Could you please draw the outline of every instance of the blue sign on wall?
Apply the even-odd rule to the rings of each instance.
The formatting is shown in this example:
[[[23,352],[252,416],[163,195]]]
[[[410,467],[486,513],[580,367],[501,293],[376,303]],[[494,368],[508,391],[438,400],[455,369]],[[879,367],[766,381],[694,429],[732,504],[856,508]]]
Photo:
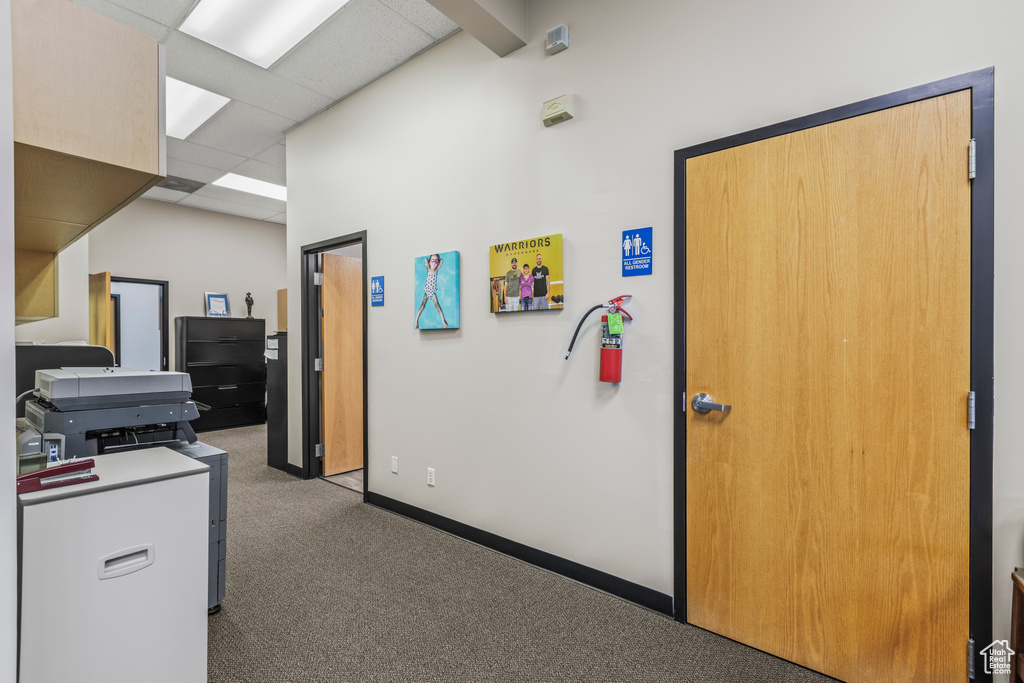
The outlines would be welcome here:
[[[375,276],[371,278],[371,306],[384,306],[384,276]]]
[[[653,258],[653,227],[647,227],[623,231],[620,248],[622,255],[622,277],[652,274]]]

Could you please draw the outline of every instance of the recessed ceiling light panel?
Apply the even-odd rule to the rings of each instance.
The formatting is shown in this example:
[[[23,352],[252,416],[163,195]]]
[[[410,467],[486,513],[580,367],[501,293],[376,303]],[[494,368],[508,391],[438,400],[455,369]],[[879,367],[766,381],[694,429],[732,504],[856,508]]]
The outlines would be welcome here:
[[[286,187],[262,181],[232,173],[229,173],[212,183],[214,185],[273,198],[283,201],[287,201],[286,197],[287,193]]]
[[[184,139],[220,110],[230,99],[195,86],[166,76],[166,95],[167,135],[177,138]]]
[[[347,3],[349,0],[201,0],[178,29],[186,33],[264,68],[269,67]]]

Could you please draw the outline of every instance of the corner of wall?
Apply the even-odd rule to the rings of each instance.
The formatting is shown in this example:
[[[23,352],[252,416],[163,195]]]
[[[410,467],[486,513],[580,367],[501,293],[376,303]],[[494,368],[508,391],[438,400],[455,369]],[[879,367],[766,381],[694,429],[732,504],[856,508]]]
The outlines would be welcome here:
[[[0,354],[0,395],[13,396],[15,392],[14,365],[12,349],[14,345],[14,264],[13,260],[14,230],[13,200],[13,121],[10,4],[9,0],[0,0],[0,293],[0,348],[7,348],[10,352]],[[17,621],[17,551],[15,473],[13,466],[0,467],[0,680],[14,681],[16,676]],[[15,417],[13,401],[0,401],[0,424],[11,424]],[[8,438],[6,449],[11,450],[14,442]],[[8,463],[13,461],[13,457],[2,459]]]

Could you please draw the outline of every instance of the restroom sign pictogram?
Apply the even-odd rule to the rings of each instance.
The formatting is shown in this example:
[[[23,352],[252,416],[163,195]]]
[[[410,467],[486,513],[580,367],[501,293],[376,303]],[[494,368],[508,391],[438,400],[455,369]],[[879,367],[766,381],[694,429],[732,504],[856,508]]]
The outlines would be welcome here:
[[[622,257],[622,277],[653,274],[653,227],[646,227],[623,231],[620,246]]]
[[[384,305],[384,276],[373,276],[371,280],[370,292],[371,296],[371,306],[375,307]]]

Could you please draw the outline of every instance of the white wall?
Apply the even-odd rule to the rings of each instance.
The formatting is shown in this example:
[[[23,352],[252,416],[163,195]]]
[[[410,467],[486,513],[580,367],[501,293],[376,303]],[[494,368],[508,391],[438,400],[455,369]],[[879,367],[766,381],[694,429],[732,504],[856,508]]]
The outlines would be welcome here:
[[[113,276],[161,280],[169,282],[170,368],[174,369],[174,318],[178,316],[205,316],[204,294],[208,291],[228,293],[232,317],[246,317],[245,295],[250,291],[254,300],[253,317],[265,319],[268,334],[277,329],[277,290],[285,287],[285,227],[279,224],[255,220],[140,198],[93,230],[89,236],[89,273],[110,271]]]
[[[1019,38],[1024,5],[1007,0],[963,4],[949,0],[766,3],[747,0],[689,3],[671,1],[552,0],[530,3],[530,44],[501,61],[462,32],[289,134],[289,329],[299,337],[299,252],[301,245],[366,229],[368,274],[387,276],[387,305],[369,310],[369,440],[372,490],[667,593],[672,593],[673,351],[673,150],[993,65],[996,69],[996,367],[994,627],[997,637],[1008,636],[1010,572],[1024,561],[1024,422],[1024,356],[1018,348],[1024,325],[1020,310],[1024,210],[1017,199],[1024,169],[1024,45]],[[488,245],[555,232],[565,234],[566,310],[561,314],[497,317],[488,313],[484,287]],[[412,259],[417,254],[453,249],[462,252],[462,330],[444,333],[419,333],[411,327]],[[615,388],[596,383],[596,338],[591,327],[570,362],[561,361],[572,327],[587,306],[624,292],[633,293],[635,322],[627,330],[623,385]],[[654,225],[656,251],[653,276],[622,281],[617,246],[623,229]],[[546,130],[540,122],[541,103],[565,92],[577,97],[576,119]],[[290,375],[291,463],[300,463],[300,379]],[[525,423],[503,417],[511,392],[530,386],[533,419]],[[561,22],[570,26],[570,50],[550,57],[543,53],[544,31]],[[425,487],[425,467],[437,468],[437,488]],[[290,364],[298,369],[301,344],[292,339]],[[390,474],[387,460],[398,454],[401,475]]]
[[[89,297],[88,276],[90,272],[88,259],[90,238],[87,234],[58,254],[58,317],[22,324],[15,326],[15,340],[20,341],[32,341],[40,343],[55,343],[69,341],[89,341]]]
[[[161,370],[161,287],[157,285],[131,282],[111,282],[111,295],[117,294],[119,303],[119,321],[120,367],[141,370]]]
[[[13,175],[12,68],[11,63],[10,0],[0,0],[0,348],[12,349],[14,344]],[[0,681],[14,681],[16,675],[17,615],[17,567],[15,469],[9,465],[14,460],[14,442],[8,437],[7,444],[0,452],[9,454],[0,458],[8,465],[0,468]],[[13,353],[0,354],[0,395],[10,397],[16,394]],[[0,424],[11,425],[15,416],[13,400],[0,401]]]

